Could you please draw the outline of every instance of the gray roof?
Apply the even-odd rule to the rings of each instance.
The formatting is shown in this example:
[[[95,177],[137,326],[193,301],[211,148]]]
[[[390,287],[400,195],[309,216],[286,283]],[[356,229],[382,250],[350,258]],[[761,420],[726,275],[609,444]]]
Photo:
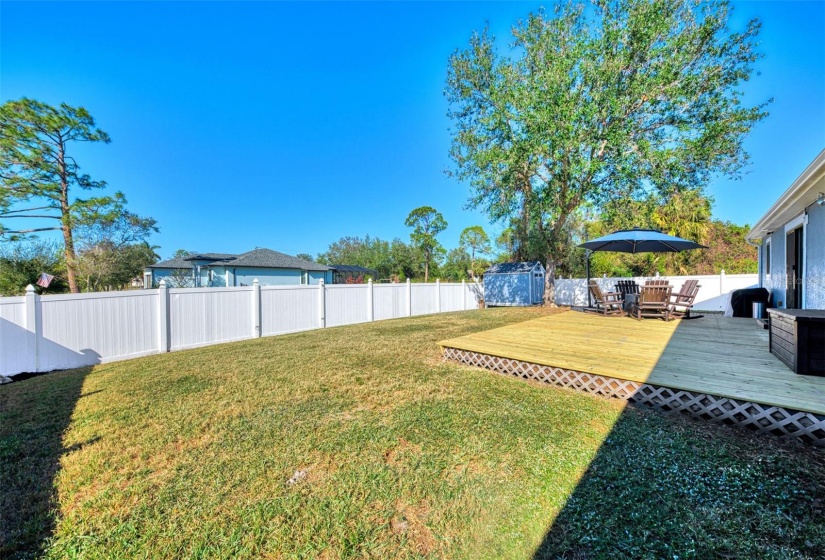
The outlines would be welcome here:
[[[501,263],[492,266],[483,273],[486,274],[509,274],[530,272],[537,266],[541,267],[541,263],[537,260],[532,262],[523,262]]]
[[[147,267],[148,268],[188,269],[193,269],[193,261],[198,260],[213,261],[232,259],[239,256],[235,254],[213,253],[200,253],[178,258],[174,258],[156,263]]]
[[[220,264],[230,267],[282,268],[297,269],[311,271],[326,271],[330,269],[327,266],[298,258],[265,248],[260,248],[237,256],[236,258]]]
[[[181,258],[174,258],[151,265],[146,268],[189,269],[193,269],[193,262],[198,260],[211,261],[206,266],[246,267],[263,268],[282,268],[312,271],[323,271],[330,270],[327,266],[301,259],[265,248],[260,248],[239,255],[219,253],[200,253]]]

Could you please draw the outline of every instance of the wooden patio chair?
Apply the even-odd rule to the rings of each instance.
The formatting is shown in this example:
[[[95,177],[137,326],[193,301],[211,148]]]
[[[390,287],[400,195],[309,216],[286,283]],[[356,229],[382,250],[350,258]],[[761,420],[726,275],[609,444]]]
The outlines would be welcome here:
[[[647,284],[641,288],[638,300],[633,310],[633,315],[640,320],[644,317],[654,317],[661,318],[668,322],[671,318],[671,302],[672,286],[659,284],[649,285]]]
[[[671,293],[670,315],[676,317],[683,317],[687,319],[691,318],[690,314],[700,287],[697,280],[686,280],[679,291]],[[678,311],[677,307],[682,309]]]
[[[593,297],[595,304],[594,310],[603,314],[606,316],[615,314],[624,315],[620,292],[602,292],[598,284],[595,280],[591,280],[589,286],[590,291]]]
[[[669,280],[665,279],[650,279],[645,281],[645,286],[666,286],[670,285]]]
[[[639,294],[639,285],[635,281],[631,280],[618,280],[615,286],[616,290],[621,294],[621,298],[624,302],[626,294]]]

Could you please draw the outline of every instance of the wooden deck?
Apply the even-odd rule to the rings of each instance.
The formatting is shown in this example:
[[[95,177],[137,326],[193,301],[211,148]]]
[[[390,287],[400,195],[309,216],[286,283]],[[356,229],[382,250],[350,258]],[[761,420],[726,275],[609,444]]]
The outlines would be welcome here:
[[[452,348],[536,364],[699,393],[704,393],[817,414],[825,416],[825,377],[797,376],[768,351],[768,331],[760,328],[754,320],[710,315],[695,320],[666,322],[653,319],[639,321],[625,317],[609,317],[572,311],[439,342],[442,348]]]

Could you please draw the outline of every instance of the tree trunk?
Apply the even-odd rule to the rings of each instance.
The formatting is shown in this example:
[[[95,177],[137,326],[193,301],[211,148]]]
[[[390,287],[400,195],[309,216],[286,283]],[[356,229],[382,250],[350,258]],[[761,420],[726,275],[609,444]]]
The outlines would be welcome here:
[[[429,270],[429,262],[430,258],[429,255],[425,254],[425,275],[424,282],[426,283],[428,282]]]
[[[73,242],[73,238],[71,229],[68,225],[64,224],[62,229],[65,247],[65,254],[67,274],[67,279],[71,293],[78,293],[80,292],[77,281],[76,266],[76,256]]]
[[[556,263],[552,256],[549,256],[546,261],[545,277],[545,281],[544,304],[550,307],[557,307],[555,300],[555,277]]]
[[[65,162],[65,149],[61,138],[58,149],[58,170],[61,182],[60,204],[61,216],[61,227],[64,240],[66,265],[67,271],[67,279],[71,293],[80,293],[77,281],[77,272],[76,255],[73,241],[71,217],[71,209],[69,203],[69,192],[68,175]]]

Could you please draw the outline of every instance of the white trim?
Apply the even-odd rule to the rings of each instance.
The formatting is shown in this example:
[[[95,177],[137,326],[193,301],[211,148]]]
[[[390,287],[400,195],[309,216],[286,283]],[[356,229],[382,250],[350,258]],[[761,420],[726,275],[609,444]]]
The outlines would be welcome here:
[[[785,224],[784,229],[786,235],[791,231],[805,225],[807,221],[805,212],[796,217],[791,220]]]
[[[765,214],[752,228],[746,236],[746,240],[753,241],[766,235],[771,231],[778,229],[779,224],[788,221],[788,217],[802,212],[811,204],[817,200],[819,193],[814,187],[821,180],[825,177],[825,150],[822,150],[817,156]]]

